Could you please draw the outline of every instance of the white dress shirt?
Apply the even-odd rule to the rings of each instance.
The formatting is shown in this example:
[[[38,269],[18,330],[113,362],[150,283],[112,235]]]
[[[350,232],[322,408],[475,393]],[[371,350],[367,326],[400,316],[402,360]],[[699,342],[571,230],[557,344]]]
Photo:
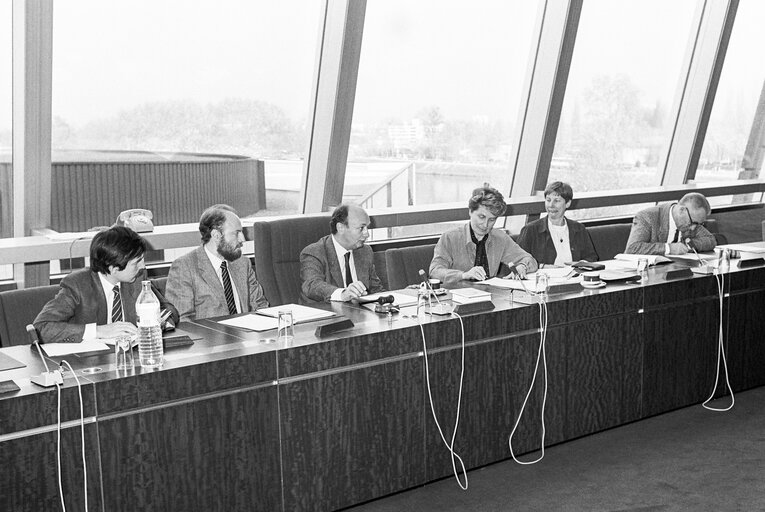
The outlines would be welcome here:
[[[217,254],[214,254],[205,247],[205,252],[209,259],[222,286],[223,282],[221,267],[221,263],[225,260]],[[237,311],[237,313],[241,313],[242,309],[234,280],[231,275],[230,262],[226,262],[229,269],[229,275]]]

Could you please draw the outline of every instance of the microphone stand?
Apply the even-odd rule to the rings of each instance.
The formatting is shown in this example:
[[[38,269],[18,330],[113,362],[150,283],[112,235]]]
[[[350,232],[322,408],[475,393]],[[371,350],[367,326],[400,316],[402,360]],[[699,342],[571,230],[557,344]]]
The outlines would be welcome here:
[[[693,252],[696,257],[700,267],[691,268],[692,272],[702,274],[713,274],[715,270],[714,268],[709,266],[709,264],[704,262],[700,257],[693,244],[691,238],[686,238],[684,241],[685,245]]]

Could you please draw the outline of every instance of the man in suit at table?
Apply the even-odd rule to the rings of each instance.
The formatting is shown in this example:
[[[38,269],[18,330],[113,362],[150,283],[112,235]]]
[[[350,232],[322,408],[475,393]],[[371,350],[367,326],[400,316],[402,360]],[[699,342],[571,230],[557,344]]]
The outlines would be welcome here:
[[[691,245],[697,252],[710,251],[716,246],[716,238],[704,226],[711,209],[708,200],[700,193],[693,192],[685,195],[676,203],[664,203],[638,212],[635,216],[625,252],[632,254],[681,255],[689,252]]]
[[[370,220],[366,212],[358,206],[345,204],[337,207],[333,212],[330,222],[331,234],[304,248],[300,255],[301,303],[308,304],[317,302],[346,301],[370,293],[377,293],[384,290],[374,267],[372,249],[364,243],[369,236],[368,228]]]
[[[135,303],[142,289],[142,281],[147,280],[144,264],[144,254],[147,249],[147,242],[130,228],[116,226],[95,234],[90,247],[90,268],[75,271],[63,278],[57,295],[46,304],[32,323],[40,334],[41,342],[79,342],[84,339],[111,338],[122,335],[137,335]],[[173,325],[179,322],[179,314],[170,302],[152,285],[152,289],[160,302],[160,309],[170,311]]]
[[[241,222],[235,210],[227,205],[219,204],[210,207],[203,212],[199,224],[202,246],[178,258],[173,262],[169,271],[166,289],[167,297],[177,307],[182,319],[201,319],[253,311],[269,306],[261,286],[258,282],[250,260],[242,255],[242,247],[245,240]]]

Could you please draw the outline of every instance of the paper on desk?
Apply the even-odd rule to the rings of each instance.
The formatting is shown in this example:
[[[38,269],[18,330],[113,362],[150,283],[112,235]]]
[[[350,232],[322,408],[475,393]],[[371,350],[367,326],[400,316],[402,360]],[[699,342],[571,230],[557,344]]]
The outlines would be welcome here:
[[[260,315],[277,318],[279,311],[291,311],[292,313],[294,323],[306,322],[335,316],[335,312],[289,303],[280,306],[258,309],[256,313]]]
[[[88,353],[88,352],[109,351],[112,349],[102,341],[92,340],[90,341],[83,341],[79,343],[45,343],[41,345],[42,348],[49,357],[57,357],[66,355]]]
[[[259,332],[277,328],[278,320],[275,318],[250,313],[250,314],[223,320],[217,322],[219,323],[231,326]]]
[[[501,288],[535,292],[541,290],[541,285],[537,289],[536,277],[536,273],[529,273],[526,279],[521,280],[515,279],[505,279],[496,277],[482,282],[481,283]],[[548,286],[576,283],[581,282],[581,277],[577,275],[569,277],[554,277],[548,274]],[[568,273],[556,272],[556,275],[568,275]],[[548,273],[548,269],[545,269],[540,272]],[[549,269],[559,271],[565,269]]]
[[[538,273],[542,273],[547,274],[549,279],[556,278],[565,278],[573,276],[572,272],[573,270],[571,266],[566,266],[559,268],[554,268],[546,267],[546,268],[537,270],[536,272],[527,274],[528,279],[535,279],[535,275]]]
[[[506,279],[496,277],[480,282],[483,284],[494,286],[499,288],[526,291],[536,291],[536,279],[527,279],[522,280],[514,279]]]
[[[727,248],[727,249],[741,252],[754,253],[765,253],[765,246],[761,243],[754,243],[752,244],[728,244],[717,246],[724,249]]]

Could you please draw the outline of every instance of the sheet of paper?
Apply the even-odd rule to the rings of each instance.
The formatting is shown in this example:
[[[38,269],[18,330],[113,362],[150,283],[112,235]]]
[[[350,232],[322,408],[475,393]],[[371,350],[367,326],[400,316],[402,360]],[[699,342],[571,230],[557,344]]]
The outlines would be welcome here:
[[[106,351],[111,351],[111,348],[106,344],[101,341],[90,340],[92,341],[83,341],[79,343],[45,343],[40,346],[49,357],[57,357],[74,354],[79,354],[91,352]]]
[[[647,259],[649,265],[654,265],[658,263],[664,263],[671,262],[670,259],[662,255],[653,255],[635,254],[623,253],[621,254],[617,254],[614,259],[631,262],[636,265],[639,259],[643,258]]]
[[[277,319],[271,317],[255,314],[250,314],[219,321],[218,323],[231,326],[259,332],[278,328],[277,327]]]
[[[547,268],[537,270],[536,272],[527,274],[529,279],[535,279],[536,273],[542,273],[547,274],[549,278],[564,278],[569,277],[572,273],[573,268],[569,266],[565,266],[560,268],[553,268],[545,267]]]
[[[698,262],[699,259],[704,260],[713,260],[718,257],[713,253],[698,253],[698,256],[691,252],[692,253],[681,255],[672,255],[666,256],[672,260],[677,260]]]
[[[717,246],[719,247],[742,252],[755,253],[765,253],[765,244],[759,242],[752,244],[729,244]]]
[[[512,279],[506,279],[496,277],[480,282],[482,283],[500,288],[507,289],[535,291],[536,281],[529,279],[522,280]]]
[[[293,322],[296,323],[311,321],[336,316],[333,312],[291,303],[279,306],[259,309],[255,314],[276,318],[278,317],[278,311],[291,310],[293,315]]]

